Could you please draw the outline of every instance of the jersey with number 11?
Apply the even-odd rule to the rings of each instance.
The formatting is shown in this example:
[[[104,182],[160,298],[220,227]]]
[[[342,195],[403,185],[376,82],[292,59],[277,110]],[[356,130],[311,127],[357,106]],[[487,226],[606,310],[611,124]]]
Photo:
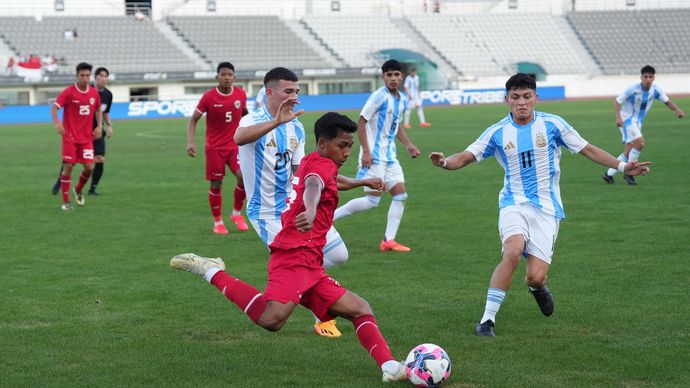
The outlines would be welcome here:
[[[305,134],[303,125],[296,118],[291,121],[280,125],[254,142],[239,147],[239,161],[244,182],[247,199],[246,212],[249,219],[279,219],[286,205],[286,201],[292,189],[293,166],[298,166],[304,156]],[[265,106],[258,111],[252,112],[242,118],[239,127],[243,128],[273,120],[273,116],[268,111]]]

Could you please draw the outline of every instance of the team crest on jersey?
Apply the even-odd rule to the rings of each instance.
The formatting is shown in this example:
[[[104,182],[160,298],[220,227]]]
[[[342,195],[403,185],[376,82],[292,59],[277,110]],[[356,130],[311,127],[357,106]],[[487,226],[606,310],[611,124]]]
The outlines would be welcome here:
[[[238,100],[237,99],[234,103],[235,108],[238,109],[240,108],[241,102]]]
[[[95,102],[95,97],[94,99],[93,97],[89,99],[89,103],[92,104],[96,103]]]
[[[289,142],[290,150],[291,148],[294,152],[297,148],[299,143],[298,142],[297,138],[293,137],[290,137]]]
[[[539,148],[543,148],[546,146],[547,142],[545,135],[542,133],[540,132],[536,134],[536,146]]]

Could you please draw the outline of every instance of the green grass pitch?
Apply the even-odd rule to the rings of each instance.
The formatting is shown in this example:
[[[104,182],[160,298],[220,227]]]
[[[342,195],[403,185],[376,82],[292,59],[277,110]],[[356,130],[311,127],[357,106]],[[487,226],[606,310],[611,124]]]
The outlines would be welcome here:
[[[562,223],[548,282],[557,302],[554,316],[544,318],[523,283],[524,263],[520,267],[497,319],[497,339],[475,338],[474,325],[482,315],[489,278],[500,257],[497,196],[502,184],[502,171],[494,159],[452,173],[432,167],[426,156],[430,151],[458,152],[508,112],[505,105],[426,109],[432,128],[407,130],[424,157],[412,161],[398,146],[409,196],[397,240],[414,248],[410,254],[380,253],[377,248],[384,231],[390,196],[385,196],[379,208],[341,220],[336,224],[351,253],[348,263],[329,272],[346,287],[369,301],[395,356],[402,359],[417,343],[432,342],[445,347],[454,364],[449,386],[515,387],[520,386],[688,386],[690,358],[690,238],[689,121],[679,120],[659,102],[643,126],[647,145],[641,159],[654,161],[651,174],[638,179],[638,187],[627,186],[618,175],[616,185],[608,186],[600,179],[605,168],[563,150],[561,188],[567,219]],[[69,213],[59,210],[60,199],[49,194],[59,166],[59,138],[50,125],[0,126],[2,159],[0,293],[0,386],[146,386],[357,387],[380,386],[381,373],[357,341],[350,323],[340,319],[342,339],[322,339],[311,332],[312,316],[299,308],[282,331],[272,334],[257,327],[202,279],[168,268],[170,257],[188,251],[225,258],[230,273],[261,288],[265,286],[268,252],[254,232],[212,235],[203,157],[186,157],[186,120],[115,122],[115,136],[110,140],[100,197],[86,197],[86,205]],[[537,109],[561,115],[591,142],[616,155],[622,150],[611,100],[541,103]],[[307,151],[314,149],[311,126],[319,114],[305,114],[302,118],[308,133]],[[233,177],[224,185],[226,218],[231,205]],[[340,172],[355,175],[357,150]],[[341,193],[341,203],[362,194],[357,190]],[[676,99],[689,112],[690,99]],[[197,137],[197,148],[203,148],[203,130]]]

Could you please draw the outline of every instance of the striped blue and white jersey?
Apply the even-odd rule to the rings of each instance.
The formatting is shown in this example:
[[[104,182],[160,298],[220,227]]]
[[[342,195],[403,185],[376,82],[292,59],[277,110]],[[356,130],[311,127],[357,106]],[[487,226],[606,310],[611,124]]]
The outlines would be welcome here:
[[[408,75],[404,81],[404,85],[405,89],[409,96],[411,98],[418,101],[420,97],[419,93],[420,93],[419,87],[420,89],[420,82],[419,75]]]
[[[395,139],[400,125],[401,120],[409,102],[408,98],[402,91],[398,90],[399,96],[397,100],[384,85],[369,97],[362,110],[360,116],[367,120],[366,129],[367,142],[372,156],[372,163],[376,165],[379,164],[394,164],[397,160]],[[361,163],[362,151],[361,146],[359,159]]]
[[[504,186],[499,195],[499,208],[529,202],[543,211],[560,219],[566,218],[561,200],[559,183],[560,175],[560,147],[564,146],[573,153],[578,153],[588,144],[571,125],[558,116],[541,112],[534,112],[533,121],[525,125],[520,125],[514,122],[511,114],[499,122],[486,129],[478,139],[466,149],[476,156],[478,162],[493,155],[505,171]]]
[[[256,141],[239,147],[239,161],[247,197],[246,213],[249,219],[279,219],[286,205],[286,201],[292,189],[293,166],[298,166],[304,156],[305,138],[305,132],[302,123],[295,119],[287,123],[282,124]],[[239,125],[240,128],[272,120],[272,116],[264,106],[261,110],[250,113],[242,118]]]
[[[621,117],[626,124],[632,121],[641,124],[652,106],[654,100],[658,99],[665,104],[669,99],[658,86],[652,84],[649,90],[643,90],[641,83],[637,83],[627,89],[615,99],[621,106]]]

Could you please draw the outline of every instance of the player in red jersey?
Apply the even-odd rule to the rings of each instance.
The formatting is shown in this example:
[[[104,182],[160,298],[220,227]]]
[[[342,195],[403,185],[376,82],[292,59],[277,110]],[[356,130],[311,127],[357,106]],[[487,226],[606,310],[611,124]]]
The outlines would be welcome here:
[[[315,124],[317,150],[303,158],[293,179],[293,188],[282,216],[283,227],[270,246],[271,253],[268,269],[268,282],[263,296],[258,290],[227,273],[222,258],[210,259],[191,254],[178,255],[171,260],[171,267],[201,275],[241,309],[256,324],[270,331],[280,330],[299,303],[310,310],[321,320],[326,321],[338,316],[352,321],[359,340],[382,370],[384,382],[407,379],[405,369],[392,355],[386,341],[380,332],[369,304],[362,298],[347,290],[326,274],[323,268],[323,247],[326,242],[326,234],[332,225],[334,212],[338,203],[338,189],[345,186],[338,184],[338,169],[348,159],[358,125],[345,116],[331,112],[322,116]],[[385,185],[380,178],[360,182],[382,191]]]
[[[63,202],[61,208],[63,210],[72,210],[70,203],[69,191],[71,184],[71,177],[72,169],[75,163],[81,163],[84,167],[79,178],[79,182],[74,189],[76,205],[83,206],[84,200],[82,190],[92,173],[94,156],[93,141],[102,137],[102,121],[101,102],[98,91],[94,87],[89,85],[92,67],[89,63],[79,63],[76,68],[76,83],[64,89],[57,98],[51,109],[51,113],[56,130],[62,137],[62,156],[63,166],[60,178],[60,184]],[[64,109],[62,124],[58,119],[58,109]],[[97,123],[94,131],[93,127],[94,114]]]
[[[222,219],[222,199],[221,190],[226,164],[236,177],[237,183],[234,192],[234,203],[231,219],[240,231],[247,231],[248,227],[241,213],[242,206],[246,196],[238,159],[238,147],[234,140],[234,135],[242,116],[247,114],[245,91],[232,85],[235,79],[234,66],[228,62],[222,62],[217,67],[217,76],[218,86],[206,92],[199,102],[188,124],[188,137],[187,154],[191,157],[196,157],[196,149],[194,138],[197,121],[206,113],[206,143],[205,147],[206,161],[206,179],[210,181],[209,203],[214,221],[213,232],[219,234],[229,234]]]

